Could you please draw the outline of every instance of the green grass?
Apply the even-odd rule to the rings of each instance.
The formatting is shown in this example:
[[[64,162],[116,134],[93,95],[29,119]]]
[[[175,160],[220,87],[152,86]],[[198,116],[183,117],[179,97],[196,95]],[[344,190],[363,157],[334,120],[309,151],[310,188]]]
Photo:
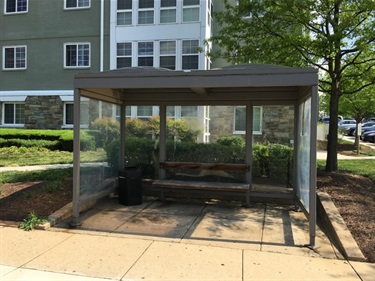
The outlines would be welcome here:
[[[73,173],[72,167],[68,169],[53,169],[37,171],[18,171],[0,172],[0,184],[3,183],[25,182],[28,181],[41,181],[60,182],[64,179],[68,177],[72,177]],[[50,186],[46,191],[48,192],[55,188],[55,186]]]
[[[11,166],[21,166],[36,165],[59,164],[68,164],[73,163],[73,153],[64,151],[37,150],[21,149],[12,150],[6,149],[0,149],[0,167]],[[95,151],[89,151],[81,152],[81,162],[102,162],[106,161],[106,152],[102,149]]]
[[[375,181],[375,159],[352,159],[350,160],[338,160],[338,168],[339,172],[345,172],[364,176],[369,178]],[[326,161],[324,160],[318,160],[317,163],[317,169],[320,170],[324,170]]]

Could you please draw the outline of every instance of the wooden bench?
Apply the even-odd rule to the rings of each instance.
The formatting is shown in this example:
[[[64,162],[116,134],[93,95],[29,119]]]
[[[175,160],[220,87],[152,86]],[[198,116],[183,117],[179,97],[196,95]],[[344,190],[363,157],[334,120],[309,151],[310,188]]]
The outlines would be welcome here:
[[[246,183],[226,182],[222,182],[214,181],[216,182],[200,181],[177,180],[169,179],[160,179],[154,181],[152,187],[160,189],[160,199],[164,201],[164,190],[179,189],[204,191],[235,192],[245,193],[246,198],[246,206],[250,206],[250,184]],[[250,173],[250,164],[210,163],[179,162],[178,162],[160,162],[160,169],[165,170],[173,169],[184,170],[214,171],[219,171],[223,172],[228,171],[233,171],[246,173]]]

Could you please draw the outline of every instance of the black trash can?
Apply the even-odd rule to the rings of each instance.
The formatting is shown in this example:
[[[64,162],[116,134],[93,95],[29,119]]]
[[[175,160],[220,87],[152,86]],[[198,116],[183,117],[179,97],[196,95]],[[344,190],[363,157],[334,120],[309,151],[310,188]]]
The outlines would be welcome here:
[[[141,170],[136,167],[127,167],[123,170],[120,170],[118,176],[118,181],[119,187],[118,185],[119,202],[120,204],[129,206],[142,204],[142,191]]]

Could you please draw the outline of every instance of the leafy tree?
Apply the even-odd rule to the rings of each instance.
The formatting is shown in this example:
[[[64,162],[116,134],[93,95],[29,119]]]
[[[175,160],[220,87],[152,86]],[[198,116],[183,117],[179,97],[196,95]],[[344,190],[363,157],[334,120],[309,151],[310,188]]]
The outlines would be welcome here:
[[[319,90],[330,96],[329,108],[330,120],[327,152],[326,171],[337,171],[337,142],[338,128],[337,123],[340,97],[361,92],[375,83],[374,69],[375,65],[375,6],[373,0],[255,0],[245,0],[239,1],[239,6],[234,4],[238,1],[224,0],[222,12],[215,13],[216,22],[220,27],[218,32],[209,40],[220,49],[214,49],[210,55],[214,58],[223,58],[232,63],[269,63],[300,67],[307,66],[317,67],[320,72]],[[349,81],[353,87],[343,87],[344,81]],[[357,72],[351,69],[362,70]]]

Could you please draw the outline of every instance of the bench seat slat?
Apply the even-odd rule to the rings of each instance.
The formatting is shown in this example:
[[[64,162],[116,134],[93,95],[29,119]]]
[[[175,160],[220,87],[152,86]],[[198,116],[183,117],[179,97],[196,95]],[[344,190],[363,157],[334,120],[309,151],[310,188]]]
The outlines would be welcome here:
[[[249,184],[241,183],[216,182],[210,182],[190,181],[168,180],[155,180],[153,183],[153,187],[158,188],[164,188],[183,189],[200,190],[223,191],[245,192],[249,191],[250,186]]]
[[[206,163],[184,162],[161,162],[160,164],[160,168],[163,169],[183,169],[204,170],[212,170],[233,171],[250,171],[250,165],[246,164],[221,163]]]

